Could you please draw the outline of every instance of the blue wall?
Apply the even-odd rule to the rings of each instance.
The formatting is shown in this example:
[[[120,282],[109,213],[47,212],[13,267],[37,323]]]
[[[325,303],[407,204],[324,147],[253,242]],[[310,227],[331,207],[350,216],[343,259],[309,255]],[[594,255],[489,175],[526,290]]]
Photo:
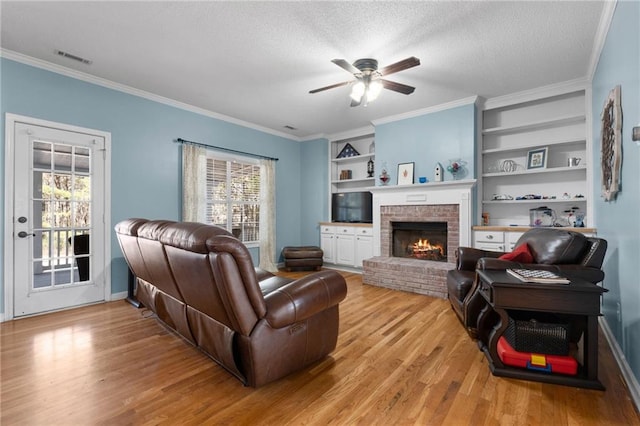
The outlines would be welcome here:
[[[640,381],[640,288],[638,274],[640,262],[640,222],[638,214],[640,210],[640,145],[631,140],[632,127],[640,125],[640,31],[638,25],[640,21],[640,2],[618,2],[602,53],[592,82],[593,138],[592,164],[600,164],[600,138],[601,126],[599,118],[608,92],[617,85],[621,85],[622,112],[623,116],[622,143],[623,159],[622,164],[621,191],[614,202],[605,202],[600,193],[601,182],[599,171],[594,171],[594,212],[599,236],[606,239],[609,245],[603,268],[606,274],[604,285],[610,291],[603,296],[603,314],[636,377]]]
[[[0,58],[1,81],[0,132],[4,136],[5,112],[110,132],[112,137],[111,219],[113,224],[128,217],[160,218],[178,220],[180,216],[180,145],[172,141],[178,137],[200,142],[279,158],[276,168],[276,200],[277,254],[284,245],[299,245],[301,238],[301,199],[302,189],[301,165],[302,143],[194,113],[6,59]],[[112,293],[126,291],[126,267],[114,235],[112,241]],[[327,192],[327,178],[314,182],[309,176],[310,171],[304,171],[311,193]],[[327,167],[326,151],[323,156],[304,158],[303,162],[310,167]],[[2,138],[0,163],[4,165],[4,138]],[[4,212],[4,172],[2,176],[2,212]],[[314,141],[308,149],[312,150],[322,143]],[[4,270],[4,253],[2,253],[1,277]],[[0,287],[0,298],[4,293],[4,282]],[[257,260],[257,248],[251,253]],[[3,228],[0,236],[5,239]]]
[[[302,181],[301,186],[301,245],[319,245],[320,236],[319,221],[330,221],[328,202],[328,184],[329,178],[328,174],[329,152],[327,139],[319,139],[311,141],[302,142],[300,164]]]
[[[377,175],[382,169],[383,162],[387,164],[387,170],[391,176],[390,184],[397,184],[397,167],[398,163],[414,162],[416,167],[414,175],[416,184],[419,176],[426,176],[431,183],[434,178],[434,169],[438,161],[446,170],[449,160],[460,159],[466,162],[466,174],[460,178],[475,178],[476,114],[474,102],[469,104],[376,126],[375,130],[376,148],[376,162],[375,169]],[[452,175],[445,171],[444,180],[452,180]]]

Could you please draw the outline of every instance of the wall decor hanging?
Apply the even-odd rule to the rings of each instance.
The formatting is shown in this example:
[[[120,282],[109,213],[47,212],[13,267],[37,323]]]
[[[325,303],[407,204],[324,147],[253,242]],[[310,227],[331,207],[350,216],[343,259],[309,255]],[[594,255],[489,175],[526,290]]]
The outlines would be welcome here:
[[[619,85],[611,90],[605,101],[601,117],[601,171],[602,195],[605,201],[610,201],[615,199],[620,187],[622,155],[621,136],[622,123],[621,96],[621,86]]]

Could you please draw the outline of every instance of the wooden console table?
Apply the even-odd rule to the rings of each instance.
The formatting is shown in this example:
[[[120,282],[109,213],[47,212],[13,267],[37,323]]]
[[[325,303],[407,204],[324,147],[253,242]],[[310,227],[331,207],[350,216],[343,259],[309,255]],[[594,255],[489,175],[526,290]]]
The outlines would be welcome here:
[[[483,297],[486,303],[478,318],[478,343],[488,360],[493,375],[586,388],[604,390],[604,386],[598,379],[598,326],[597,319],[600,314],[600,297],[606,290],[599,286],[581,279],[573,279],[569,285],[524,283],[511,276],[503,270],[478,270],[479,281],[477,290]],[[579,366],[577,375],[550,374],[512,367],[504,365],[498,356],[497,347],[498,340],[508,326],[509,320],[508,310],[541,312],[562,314],[586,319],[586,327],[583,337],[582,365]]]

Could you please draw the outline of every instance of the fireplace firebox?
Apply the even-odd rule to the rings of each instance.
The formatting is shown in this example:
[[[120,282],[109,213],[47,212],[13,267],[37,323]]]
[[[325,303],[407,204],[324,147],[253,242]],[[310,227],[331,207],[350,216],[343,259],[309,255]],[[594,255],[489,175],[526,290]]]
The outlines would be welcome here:
[[[392,256],[397,257],[434,261],[447,262],[447,222],[392,222]]]

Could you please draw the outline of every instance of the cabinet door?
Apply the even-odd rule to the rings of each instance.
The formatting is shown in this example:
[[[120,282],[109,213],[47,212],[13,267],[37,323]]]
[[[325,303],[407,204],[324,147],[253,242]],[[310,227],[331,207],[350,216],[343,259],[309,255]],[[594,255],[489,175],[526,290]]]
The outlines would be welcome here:
[[[355,243],[355,267],[362,268],[363,264],[363,260],[373,257],[373,238],[370,236],[357,235]]]
[[[323,251],[323,261],[327,263],[336,263],[335,250],[336,241],[335,236],[335,229],[332,227],[321,226],[321,239],[320,237],[321,248]]]
[[[342,235],[338,234],[336,237],[336,263],[344,265],[352,266],[354,265],[355,243],[355,235]]]

